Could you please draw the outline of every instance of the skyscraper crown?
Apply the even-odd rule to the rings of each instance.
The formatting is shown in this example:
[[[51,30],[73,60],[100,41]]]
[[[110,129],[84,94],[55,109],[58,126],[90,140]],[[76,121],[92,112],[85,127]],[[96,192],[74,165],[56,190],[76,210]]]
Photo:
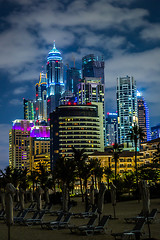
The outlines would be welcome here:
[[[56,49],[55,44],[55,40],[54,42],[52,51],[51,49],[50,52],[48,54],[47,61],[54,60],[62,60],[61,54],[59,50]]]

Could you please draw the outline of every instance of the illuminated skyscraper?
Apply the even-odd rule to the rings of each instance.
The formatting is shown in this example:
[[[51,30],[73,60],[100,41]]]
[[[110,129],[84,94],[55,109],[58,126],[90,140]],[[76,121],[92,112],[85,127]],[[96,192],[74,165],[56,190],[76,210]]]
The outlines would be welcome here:
[[[143,138],[143,142],[149,141],[151,140],[151,136],[149,120],[149,112],[146,102],[144,98],[140,93],[141,92],[137,92],[137,96],[138,110],[138,121],[139,127],[141,127],[145,135],[144,140]]]
[[[49,114],[59,106],[59,102],[61,95],[64,91],[63,71],[63,63],[61,53],[57,50],[55,46],[55,42],[52,50],[48,53],[46,71],[47,69],[47,115],[49,119]]]
[[[27,120],[34,120],[34,104],[32,100],[23,99],[24,113],[24,119]]]
[[[95,56],[94,54],[90,54],[85,56],[82,58],[82,78],[87,77],[92,77],[101,79],[101,83],[105,84],[104,83],[104,71],[105,63],[103,57],[104,56]]]
[[[104,133],[104,145],[106,144],[105,141],[106,141],[105,134],[105,121],[104,108],[105,110],[104,103],[104,84],[102,84],[100,79],[98,78],[91,77],[87,77],[83,79],[81,83],[78,84],[78,104],[82,104],[93,103],[91,104],[99,103],[103,103],[98,105],[100,109],[102,106],[103,123],[102,122]]]
[[[36,94],[35,111],[36,115],[35,120],[40,123],[45,121],[46,123],[47,121],[47,90],[46,85],[47,87],[46,77],[46,73],[45,75],[42,71],[42,73],[40,73],[39,83],[36,84]]]
[[[137,98],[136,81],[131,76],[127,76],[125,77],[118,77],[117,80],[117,100],[118,120],[118,140],[119,144],[130,142],[131,142],[129,135],[130,132],[134,124],[138,124],[137,104]]]

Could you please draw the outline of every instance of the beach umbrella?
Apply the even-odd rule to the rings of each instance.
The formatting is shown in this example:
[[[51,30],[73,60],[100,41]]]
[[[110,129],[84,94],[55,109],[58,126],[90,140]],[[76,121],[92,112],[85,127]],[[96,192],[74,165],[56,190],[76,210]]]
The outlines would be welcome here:
[[[16,194],[15,192],[16,198],[16,202],[18,203],[20,201],[19,196],[19,191],[20,190],[16,189]]]
[[[31,202],[32,204],[34,200],[33,197],[33,192],[31,188],[29,191],[29,198]]]
[[[45,187],[45,200],[46,204],[49,204],[50,201],[49,196],[49,188],[47,187]]]
[[[10,227],[13,223],[13,199],[12,197],[15,192],[16,192],[16,188],[10,183],[9,182],[6,186],[6,192],[5,197],[6,207],[5,212],[6,210],[6,223],[8,227],[8,240],[10,240]]]
[[[41,210],[42,208],[42,195],[44,192],[42,188],[40,186],[39,189],[38,187],[36,191],[37,199],[37,210]]]
[[[0,191],[1,204],[3,211],[5,208],[5,193],[2,191]]]
[[[25,191],[21,188],[19,188],[19,193],[20,205],[22,211],[24,208],[24,195]]]
[[[92,205],[92,209],[93,209],[94,203],[95,202],[94,199],[94,187],[93,183],[90,187],[90,204]]]
[[[106,187],[104,183],[101,183],[100,186],[98,197],[98,205],[97,203],[98,211],[97,209],[99,216],[99,222],[100,220],[100,215],[102,214],[103,210],[104,196],[106,189]]]
[[[110,188],[111,198],[111,202],[113,207],[114,213],[114,218],[116,218],[115,210],[116,202],[116,186],[112,183],[111,185],[110,183]]]
[[[142,202],[142,211],[144,216],[148,216],[147,215],[150,211],[150,197],[149,188],[146,181],[144,180],[143,179],[140,183],[140,190]]]
[[[63,185],[62,196],[62,208],[64,212],[67,212],[68,210],[69,196],[69,192],[68,188],[66,184]]]
[[[148,219],[148,215],[150,211],[150,196],[149,187],[146,180],[142,180],[141,182],[140,180],[140,190],[142,202],[142,212],[145,217],[147,217],[148,228],[149,234],[149,239],[151,238],[151,234],[150,227]]]

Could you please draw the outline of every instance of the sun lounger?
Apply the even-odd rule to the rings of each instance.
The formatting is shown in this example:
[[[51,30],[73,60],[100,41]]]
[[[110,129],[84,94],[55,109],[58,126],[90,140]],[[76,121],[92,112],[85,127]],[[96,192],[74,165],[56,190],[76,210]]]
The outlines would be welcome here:
[[[104,215],[101,219],[97,226],[89,226],[88,229],[85,229],[84,232],[86,235],[90,235],[97,234],[105,233],[106,229],[106,226],[111,216],[109,215]]]
[[[5,210],[3,209],[1,209],[0,214],[0,220],[3,220],[5,217]]]
[[[28,208],[29,213],[30,212],[35,211],[34,209],[36,205],[36,203],[31,203]]]
[[[55,221],[51,221],[43,222],[41,224],[42,229],[46,229],[45,228],[49,229],[49,226],[51,222],[54,223],[58,223],[63,220],[61,219],[64,217],[64,213],[62,211],[58,216],[56,220]]]
[[[86,230],[89,228],[93,227],[97,218],[97,215],[93,215],[89,220],[87,224],[85,225],[75,226],[77,225],[69,225],[68,227],[72,233],[85,233],[85,229]]]
[[[50,211],[50,214],[53,216],[58,215],[62,213],[64,213],[63,209],[61,209],[57,211]],[[68,209],[68,213],[71,209],[72,207],[72,205],[69,205]]]
[[[122,239],[129,240],[127,239],[132,239],[132,238],[137,240],[141,238],[140,237],[142,233],[142,229],[145,223],[145,218],[139,218],[137,222],[136,223],[136,224],[132,230],[125,231],[120,233],[114,233],[110,234],[116,239],[114,240]]]
[[[149,213],[148,217],[147,214],[145,217],[142,213],[142,212],[138,215],[134,217],[126,218],[123,219],[128,223],[132,223],[136,222],[141,218],[147,218],[149,222],[153,222],[155,219],[158,212],[158,210],[156,209],[151,209],[153,210]]]
[[[95,206],[92,211],[89,211],[91,208],[92,207],[88,208],[88,211],[80,213],[73,213],[73,216],[76,217],[84,218],[91,217],[91,216],[96,214],[97,212],[97,207]]]
[[[19,223],[23,221],[26,216],[28,212],[28,209],[24,209],[26,210],[21,211],[19,215],[17,214],[16,218],[15,216],[14,219],[14,223]]]
[[[43,211],[36,211],[33,216],[33,217],[29,219],[25,219],[23,222],[23,224],[29,226],[35,224],[41,224],[42,221],[45,214],[45,210],[41,210]]]
[[[20,206],[20,202],[17,202],[15,206],[14,207],[15,212],[16,211],[20,209],[21,205]]]
[[[46,228],[51,230],[60,229],[68,227],[68,225],[72,215],[72,213],[67,213],[69,214],[65,214],[67,215],[65,216],[63,221],[59,220],[61,221],[54,221],[43,223],[41,225],[42,228]]]

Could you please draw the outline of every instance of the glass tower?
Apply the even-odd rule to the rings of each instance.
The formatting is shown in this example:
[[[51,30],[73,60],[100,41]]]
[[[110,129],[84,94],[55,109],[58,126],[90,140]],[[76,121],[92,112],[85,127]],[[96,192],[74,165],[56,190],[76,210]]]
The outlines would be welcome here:
[[[118,120],[118,140],[119,144],[127,143],[131,142],[129,135],[132,128],[134,124],[138,124],[137,104],[137,97],[136,82],[132,76],[127,76],[125,77],[118,77],[117,80],[117,100]]]
[[[47,115],[49,119],[49,114],[59,106],[59,102],[61,95],[64,91],[63,71],[63,63],[61,53],[57,50],[55,46],[55,42],[52,50],[48,53],[46,71],[47,69]]]

